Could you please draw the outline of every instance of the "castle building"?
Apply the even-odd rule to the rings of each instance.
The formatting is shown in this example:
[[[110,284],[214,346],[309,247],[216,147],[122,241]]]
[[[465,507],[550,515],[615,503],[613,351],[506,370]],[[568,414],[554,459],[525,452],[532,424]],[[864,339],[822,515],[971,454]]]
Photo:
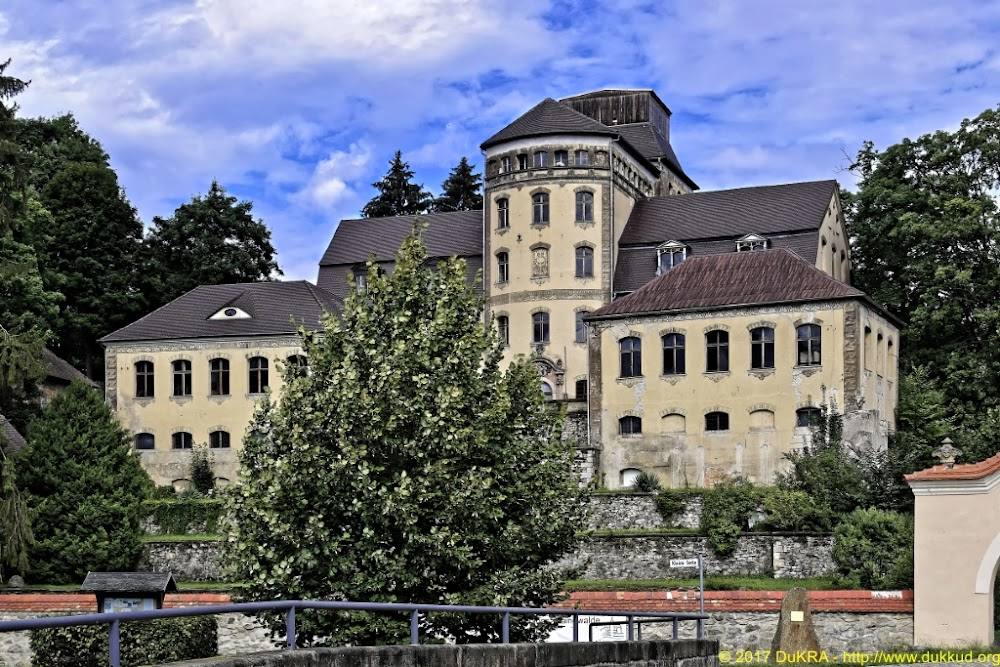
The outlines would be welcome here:
[[[850,248],[835,180],[702,192],[682,167],[670,143],[670,111],[652,90],[604,90],[558,100],[544,100],[482,143],[485,167],[484,210],[422,215],[429,262],[457,255],[467,261],[470,281],[485,298],[484,322],[499,330],[509,358],[528,357],[538,370],[541,390],[549,399],[566,403],[568,434],[576,443],[583,478],[611,488],[626,486],[641,471],[655,473],[666,485],[710,485],[725,475],[743,474],[761,483],[772,483],[785,454],[808,444],[808,422],[823,401],[844,414],[846,440],[882,448],[893,426],[897,397],[898,320],[850,285]],[[336,302],[353,290],[364,291],[369,259],[391,273],[397,249],[413,227],[413,217],[342,220],[321,260],[317,285]]]

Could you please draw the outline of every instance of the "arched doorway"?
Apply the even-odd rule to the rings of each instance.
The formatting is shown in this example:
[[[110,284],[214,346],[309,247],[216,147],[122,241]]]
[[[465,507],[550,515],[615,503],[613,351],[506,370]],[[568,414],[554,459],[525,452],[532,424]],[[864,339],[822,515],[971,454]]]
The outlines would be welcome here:
[[[959,453],[947,439],[935,453],[943,464],[905,476],[915,497],[914,576],[914,644],[920,646],[992,645],[994,637],[993,612],[994,580],[1000,558],[1000,453],[980,463],[956,465],[953,460]]]

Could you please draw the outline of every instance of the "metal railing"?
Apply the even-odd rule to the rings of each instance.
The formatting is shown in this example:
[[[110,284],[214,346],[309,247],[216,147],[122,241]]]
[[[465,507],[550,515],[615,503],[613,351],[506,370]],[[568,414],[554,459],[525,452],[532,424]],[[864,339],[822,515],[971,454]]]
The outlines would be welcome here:
[[[284,610],[286,614],[286,650],[296,650],[296,609],[321,609],[343,611],[364,611],[386,613],[409,613],[411,645],[419,645],[419,614],[438,612],[473,614],[494,614],[502,616],[501,635],[502,643],[509,643],[510,616],[516,615],[553,616],[572,617],[572,642],[579,642],[579,620],[581,615],[626,616],[628,641],[634,638],[633,628],[641,622],[672,622],[676,639],[678,621],[696,620],[698,638],[703,638],[704,620],[709,616],[703,613],[676,613],[611,610],[593,610],[571,609],[388,603],[304,601],[303,600],[258,602],[196,607],[182,607],[154,610],[88,614],[69,616],[0,621],[0,632],[5,632],[80,625],[109,624],[109,660],[111,667],[120,667],[120,631],[121,623],[166,618]],[[622,622],[602,623],[620,625]]]

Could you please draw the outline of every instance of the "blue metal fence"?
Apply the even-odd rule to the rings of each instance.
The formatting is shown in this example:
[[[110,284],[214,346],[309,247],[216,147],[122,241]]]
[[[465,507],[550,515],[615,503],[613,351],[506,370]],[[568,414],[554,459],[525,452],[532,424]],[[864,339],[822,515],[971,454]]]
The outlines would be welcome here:
[[[389,613],[408,612],[410,620],[411,644],[419,645],[419,618],[421,613],[442,612],[472,614],[497,614],[502,616],[501,637],[504,644],[509,643],[509,625],[511,615],[527,615],[572,617],[573,642],[579,641],[579,619],[581,615],[594,616],[626,616],[627,640],[633,640],[635,627],[641,618],[645,622],[673,622],[673,638],[677,638],[678,621],[691,620],[696,622],[697,638],[703,638],[704,620],[709,617],[703,613],[665,613],[638,611],[537,608],[387,603],[305,601],[304,600],[240,603],[223,605],[93,614],[0,621],[0,632],[20,631],[43,628],[98,624],[109,624],[109,662],[112,667],[120,667],[120,627],[122,622],[127,622],[165,618],[265,611],[286,611],[287,650],[296,650],[296,609],[316,609]]]

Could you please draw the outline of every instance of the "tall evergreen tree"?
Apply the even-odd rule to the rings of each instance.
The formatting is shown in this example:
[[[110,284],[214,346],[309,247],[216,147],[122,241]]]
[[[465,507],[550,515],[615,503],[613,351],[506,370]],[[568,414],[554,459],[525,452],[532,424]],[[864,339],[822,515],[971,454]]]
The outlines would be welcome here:
[[[141,503],[152,484],[131,447],[131,438],[119,424],[98,392],[81,382],[75,380],[67,390],[58,394],[29,429],[28,444],[18,455],[18,467],[27,501],[36,517],[35,528],[36,547],[31,551],[32,578],[47,583],[80,583],[88,571],[129,571],[134,569],[141,551],[140,530]]]
[[[435,199],[433,205],[433,210],[440,212],[474,210],[481,210],[483,206],[482,185],[482,174],[474,172],[466,157],[462,157],[459,164],[452,169],[447,179],[442,183],[442,195]]]
[[[446,603],[540,607],[557,600],[565,573],[545,566],[573,548],[581,518],[578,486],[572,474],[572,449],[560,439],[559,417],[543,404],[537,372],[523,360],[502,371],[503,345],[494,331],[482,325],[482,299],[468,286],[464,261],[442,262],[436,272],[426,265],[426,253],[417,236],[404,241],[391,277],[370,266],[367,294],[349,296],[341,320],[328,318],[325,335],[304,339],[311,373],[302,375],[289,368],[279,405],[262,405],[243,445],[239,491],[230,496],[231,526],[227,560],[233,580],[243,581],[246,600],[343,597],[358,601]],[[405,619],[352,613],[349,617],[312,613],[299,616],[302,638],[326,637],[331,643],[394,642],[409,635]],[[422,619],[426,629],[464,643],[499,637],[499,618],[443,616]],[[544,636],[544,627],[524,618],[511,619],[511,637],[524,641]]]
[[[431,194],[421,186],[412,182],[414,173],[406,162],[402,161],[401,151],[396,151],[394,158],[390,162],[390,169],[384,177],[372,185],[380,192],[365,205],[362,211],[363,217],[386,217],[404,215],[415,215],[427,212],[432,202]]]
[[[267,280],[274,274],[280,275],[270,232],[262,220],[253,218],[251,201],[238,201],[213,179],[208,193],[178,207],[170,218],[154,218],[153,227],[146,240],[150,261],[148,276],[152,284],[150,299],[156,299],[146,303],[146,309],[153,309],[202,284],[240,283]]]

